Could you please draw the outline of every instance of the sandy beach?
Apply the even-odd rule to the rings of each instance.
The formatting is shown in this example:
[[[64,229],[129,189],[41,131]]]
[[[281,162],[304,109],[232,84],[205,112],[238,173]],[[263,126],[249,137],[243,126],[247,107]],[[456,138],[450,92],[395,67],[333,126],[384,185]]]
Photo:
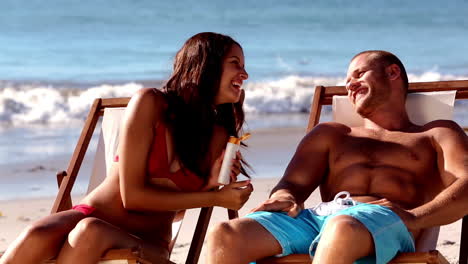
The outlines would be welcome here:
[[[12,200],[10,201],[0,201],[0,208],[2,215],[0,218],[0,251],[4,251],[6,248],[21,231],[25,227],[30,223],[48,214],[53,203],[53,197],[49,198]],[[195,209],[187,212],[175,247],[171,256],[171,260],[176,263],[184,263],[186,258],[198,216],[199,210]],[[442,227],[438,242],[438,249],[451,263],[455,264],[458,258],[460,238],[461,221],[456,222]],[[258,179],[253,181],[255,189],[250,199],[240,211],[240,216],[245,215],[251,209],[267,198],[270,190],[276,183],[277,179]],[[223,208],[215,208],[210,223],[211,226],[218,222],[227,220],[227,211]],[[320,201],[319,192],[314,192],[305,205],[312,206]],[[206,252],[203,248],[199,263],[205,263]],[[79,200],[79,197],[74,198]]]
[[[240,216],[245,215],[249,210],[265,200],[283,172],[304,132],[303,128],[285,128],[277,130],[262,130],[254,132],[252,138],[247,142],[250,148],[243,153],[256,172],[252,181],[255,189],[250,199],[240,211]],[[49,197],[39,198],[20,198],[0,201],[0,252],[5,250],[22,229],[32,222],[48,214],[53,204],[53,193]],[[54,169],[67,168],[68,157],[63,157],[46,162],[22,164],[5,166],[0,179],[0,185],[15,177],[24,177],[25,191],[24,195],[18,194],[19,197],[26,196],[28,192],[32,192],[30,181],[46,178],[50,183],[50,189],[56,188]],[[452,224],[442,227],[438,243],[438,249],[451,263],[455,263],[458,258],[461,220]],[[198,216],[198,208],[187,212],[175,249],[171,256],[171,260],[176,263],[184,263]],[[210,227],[218,222],[227,220],[227,213],[225,208],[215,208],[210,223]],[[306,206],[312,207],[320,201],[319,193],[315,191],[306,202]],[[91,158],[85,160],[83,175],[92,166]],[[203,249],[199,263],[204,263],[206,253]],[[74,196],[74,201],[78,201],[82,197],[78,194]]]

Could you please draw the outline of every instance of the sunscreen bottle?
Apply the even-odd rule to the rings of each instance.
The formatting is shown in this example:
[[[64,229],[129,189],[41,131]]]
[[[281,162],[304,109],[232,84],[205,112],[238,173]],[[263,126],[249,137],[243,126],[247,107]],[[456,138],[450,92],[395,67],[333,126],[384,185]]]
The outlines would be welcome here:
[[[250,137],[250,133],[248,133],[239,138],[233,137],[231,136],[228,141],[224,155],[224,156],[218,179],[218,183],[225,185],[230,183],[230,177],[232,166],[233,160],[236,156],[236,152],[239,150],[241,141],[246,139]]]

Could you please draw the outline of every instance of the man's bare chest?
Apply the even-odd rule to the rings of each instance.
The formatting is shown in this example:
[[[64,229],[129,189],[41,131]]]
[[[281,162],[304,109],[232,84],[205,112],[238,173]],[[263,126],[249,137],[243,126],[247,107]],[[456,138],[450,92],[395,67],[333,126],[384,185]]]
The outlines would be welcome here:
[[[393,133],[384,135],[355,134],[347,135],[333,144],[329,154],[329,173],[324,188],[326,192],[333,193],[339,190],[347,190],[356,195],[372,195],[389,199],[409,206],[427,199],[421,195],[420,191],[427,189],[426,184],[434,181],[437,171],[437,156],[430,137],[421,134],[401,133]]]
[[[420,171],[434,164],[436,153],[432,145],[430,138],[420,133],[392,133],[386,134],[356,133],[342,137],[341,142],[336,142],[330,152],[330,162],[331,167],[343,168],[348,166],[359,165],[371,167],[383,167],[388,166],[416,172]]]

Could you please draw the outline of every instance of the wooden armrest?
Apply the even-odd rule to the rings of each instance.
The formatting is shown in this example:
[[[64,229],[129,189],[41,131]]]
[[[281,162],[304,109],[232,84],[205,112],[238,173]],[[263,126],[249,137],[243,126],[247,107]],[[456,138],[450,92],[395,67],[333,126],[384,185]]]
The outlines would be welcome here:
[[[137,248],[129,248],[125,249],[113,249],[109,250],[102,256],[101,261],[105,261],[116,260],[120,259],[129,260],[129,263],[153,264],[156,264],[144,259],[143,255],[141,250]],[[174,263],[168,260],[160,260],[157,264],[162,263],[170,264],[174,264]],[[135,262],[130,262],[133,261]]]
[[[68,176],[66,171],[58,171],[56,175],[58,187],[60,190],[60,186],[64,178]],[[68,200],[66,202],[66,209],[71,209],[72,207],[72,201],[70,196],[69,196],[64,199]]]

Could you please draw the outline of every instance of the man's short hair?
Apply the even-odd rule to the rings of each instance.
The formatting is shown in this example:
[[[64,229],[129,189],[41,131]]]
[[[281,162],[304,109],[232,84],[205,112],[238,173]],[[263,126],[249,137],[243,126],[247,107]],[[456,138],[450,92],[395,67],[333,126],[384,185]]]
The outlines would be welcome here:
[[[381,50],[368,50],[359,53],[352,58],[351,61],[352,61],[356,58],[361,55],[368,55],[370,59],[370,62],[377,65],[382,67],[386,67],[390,65],[395,64],[400,68],[400,75],[402,79],[403,83],[403,87],[404,87],[406,91],[408,88],[408,77],[405,68],[403,64],[397,56],[389,52]]]

